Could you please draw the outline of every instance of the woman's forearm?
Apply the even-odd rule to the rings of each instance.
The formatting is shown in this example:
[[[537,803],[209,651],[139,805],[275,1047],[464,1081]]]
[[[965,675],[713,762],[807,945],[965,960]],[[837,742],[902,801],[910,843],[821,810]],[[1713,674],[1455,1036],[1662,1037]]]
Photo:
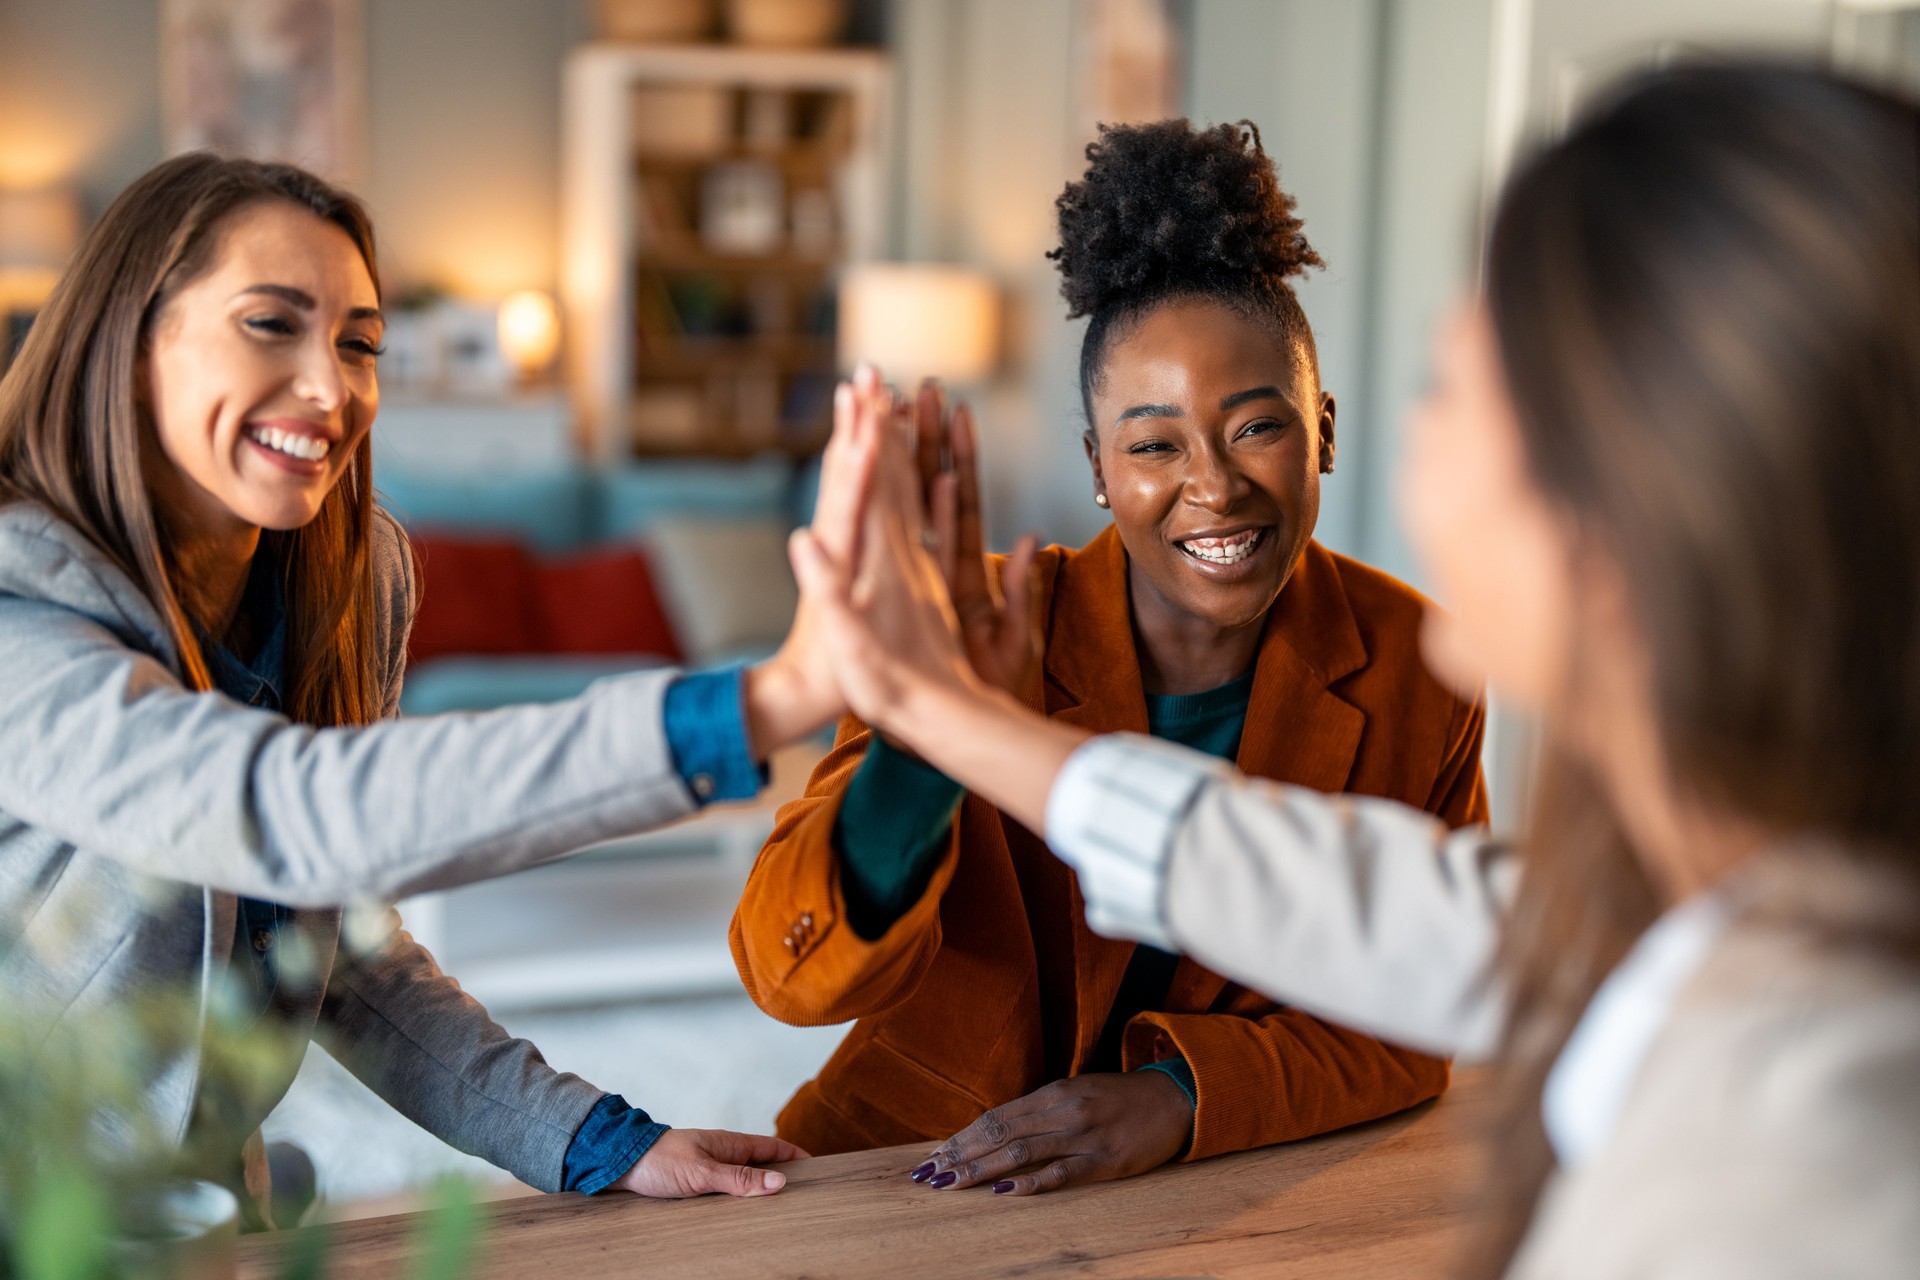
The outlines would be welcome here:
[[[1050,841],[1056,854],[1076,869],[1095,931],[1180,950],[1253,989],[1391,1040],[1436,1052],[1481,1056],[1491,1050],[1503,1017],[1503,997],[1490,969],[1501,918],[1513,892],[1518,866],[1481,828],[1452,834],[1431,815],[1390,801],[1332,796],[1243,777],[1202,753],[1134,735],[1106,736],[1077,756],[1093,735],[1043,718],[1005,695],[942,686],[909,692],[889,728],[929,761]]]
[[[1051,721],[998,690],[929,685],[912,689],[886,728],[926,761],[1035,832],[1044,832],[1048,797],[1069,756],[1092,735],[1081,729]]]

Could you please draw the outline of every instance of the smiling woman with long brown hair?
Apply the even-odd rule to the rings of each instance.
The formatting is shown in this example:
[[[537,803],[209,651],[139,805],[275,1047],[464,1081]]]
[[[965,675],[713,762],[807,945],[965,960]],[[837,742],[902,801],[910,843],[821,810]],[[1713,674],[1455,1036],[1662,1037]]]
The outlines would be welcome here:
[[[1278,997],[1432,1049],[1501,1057],[1507,1097],[1488,1231],[1473,1269],[1531,1277],[1907,1276],[1920,1256],[1920,500],[1920,106],[1813,71],[1738,65],[1678,69],[1635,83],[1518,172],[1502,195],[1488,248],[1485,294],[1463,309],[1438,346],[1438,378],[1410,433],[1401,504],[1416,545],[1456,612],[1432,617],[1427,652],[1452,683],[1490,685],[1543,718],[1553,746],[1523,858],[1476,830],[1453,833],[1411,807],[1246,779],[1198,753],[1137,736],[1098,737],[1038,716],[980,680],[954,634],[938,570],[924,555],[905,448],[884,468],[860,566],[798,539],[795,557],[855,710],[1037,831],[1073,866],[1101,930],[1177,948]],[[866,445],[888,458],[879,407],[866,411]],[[861,455],[841,442],[832,471]]]
[[[923,480],[954,519],[944,552],[978,669],[1025,706],[1082,729],[1151,731],[1280,781],[1396,798],[1455,826],[1483,819],[1480,706],[1433,681],[1416,652],[1423,602],[1408,587],[1313,542],[1322,478],[1335,465],[1335,403],[1321,385],[1312,332],[1289,281],[1318,261],[1252,125],[1198,129],[1183,120],[1103,130],[1085,175],[1060,197],[1058,259],[1070,312],[1090,317],[1079,366],[1093,498],[1114,524],[1082,549],[1022,547],[1004,564],[981,557],[973,424],[963,409],[946,422],[936,390],[917,397]],[[772,1015],[798,1024],[860,1020],[836,1055],[781,1113],[779,1133],[818,1152],[947,1139],[912,1175],[939,1190],[994,1183],[1034,1160],[1059,1174],[1044,1186],[1129,1176],[1183,1155],[1193,1159],[1327,1131],[1417,1105],[1446,1087],[1446,1063],[1286,1008],[1161,949],[1098,938],[1084,927],[1078,886],[1029,829],[849,719],[801,799],[783,810],[745,889],[732,936],[746,988]]]
[[[799,630],[777,656],[745,672],[639,674],[604,681],[567,704],[394,723],[416,584],[404,536],[375,503],[369,449],[382,327],[372,228],[355,199],[295,168],[194,154],[161,164],[124,191],[89,235],[0,386],[0,985],[12,1013],[57,1025],[99,1006],[183,996],[191,1008],[146,1068],[143,1128],[178,1146],[187,1168],[243,1190],[252,1222],[271,1222],[269,1164],[256,1128],[290,1083],[309,1037],[317,1035],[394,1106],[431,1131],[545,1189],[625,1188],[653,1195],[776,1191],[784,1176],[743,1166],[802,1153],[772,1138],[665,1128],[619,1098],[548,1066],[531,1044],[508,1036],[383,912],[365,938],[343,940],[341,905],[504,873],[758,790],[767,752],[830,721],[841,708],[820,652]],[[238,1095],[200,1079],[201,1030],[225,1019],[271,1030],[278,1057]]]

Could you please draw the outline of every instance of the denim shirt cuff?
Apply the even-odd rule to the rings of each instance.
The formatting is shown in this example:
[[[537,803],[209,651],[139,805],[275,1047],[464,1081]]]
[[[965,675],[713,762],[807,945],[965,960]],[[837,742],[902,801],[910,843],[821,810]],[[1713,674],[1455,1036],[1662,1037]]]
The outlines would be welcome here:
[[[752,758],[747,739],[743,696],[745,668],[737,666],[718,671],[685,675],[675,680],[666,691],[662,713],[663,727],[676,771],[700,806],[713,802],[748,799],[758,794],[766,782],[766,770]]]
[[[579,1127],[566,1152],[563,1163],[562,1190],[592,1195],[615,1183],[645,1155],[669,1126],[653,1121],[646,1111],[632,1107],[618,1094],[608,1094],[602,1097]]]

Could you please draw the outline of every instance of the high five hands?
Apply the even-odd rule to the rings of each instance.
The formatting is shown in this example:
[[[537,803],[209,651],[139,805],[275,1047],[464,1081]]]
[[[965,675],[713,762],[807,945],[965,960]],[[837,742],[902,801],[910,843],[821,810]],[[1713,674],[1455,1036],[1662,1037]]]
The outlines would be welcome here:
[[[1025,538],[1008,559],[998,584],[983,553],[974,423],[965,406],[949,411],[937,387],[922,386],[908,414],[871,370],[863,370],[836,400],[835,430],[823,461],[822,494],[811,529],[797,531],[789,548],[807,612],[849,708],[871,725],[970,783],[988,778],[978,759],[986,755],[1007,789],[983,794],[1032,826],[1044,799],[1022,780],[1051,778],[1079,738],[1015,707],[1038,663],[1039,639],[1031,611],[1034,540]],[[1089,1074],[1052,1083],[988,1112],[934,1150],[911,1176],[939,1191],[990,1182],[998,1194],[1024,1195],[1143,1172],[1177,1157],[1191,1134],[1195,1109],[1183,1088],[1161,1071]],[[1024,721],[1018,734],[1006,732],[1011,718]]]
[[[820,497],[812,527],[795,532],[789,549],[802,592],[801,611],[816,632],[846,705],[868,723],[916,748],[913,707],[942,692],[970,699],[991,691],[1013,694],[1024,688],[1037,664],[1039,647],[1031,606],[1035,539],[1022,539],[997,580],[984,553],[973,422],[965,407],[949,412],[937,387],[923,386],[909,411],[868,367],[836,395],[834,431],[823,459]]]

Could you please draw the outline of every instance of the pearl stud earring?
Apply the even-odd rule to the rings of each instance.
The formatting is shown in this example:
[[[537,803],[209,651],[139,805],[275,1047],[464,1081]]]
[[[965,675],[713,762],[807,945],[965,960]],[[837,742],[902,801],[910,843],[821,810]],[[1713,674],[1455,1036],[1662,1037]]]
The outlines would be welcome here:
[[[1110,505],[1108,497],[1105,493],[1100,493],[1095,495],[1094,499],[1097,505],[1106,509]]]

